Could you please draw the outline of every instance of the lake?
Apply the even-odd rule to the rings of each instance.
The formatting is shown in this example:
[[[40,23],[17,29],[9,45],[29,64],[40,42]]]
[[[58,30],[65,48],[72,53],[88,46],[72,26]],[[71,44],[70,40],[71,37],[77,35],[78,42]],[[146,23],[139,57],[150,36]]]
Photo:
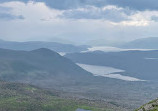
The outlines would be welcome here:
[[[87,71],[90,72],[95,76],[101,76],[111,78],[118,79],[126,81],[144,81],[146,80],[142,80],[134,77],[126,76],[120,74],[118,73],[125,72],[124,70],[118,69],[112,67],[100,66],[95,65],[81,64],[77,63],[77,65],[78,65]]]

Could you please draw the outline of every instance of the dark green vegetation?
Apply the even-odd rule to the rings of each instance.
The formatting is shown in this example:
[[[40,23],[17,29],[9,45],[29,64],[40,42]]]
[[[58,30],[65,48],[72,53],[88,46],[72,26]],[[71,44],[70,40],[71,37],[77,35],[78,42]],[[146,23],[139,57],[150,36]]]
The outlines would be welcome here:
[[[136,110],[134,111],[158,111],[158,99],[157,99],[155,100],[154,100],[142,106]]]
[[[65,44],[53,42],[44,42],[38,41],[22,42],[6,41],[0,40],[0,48],[10,49],[17,50],[30,50],[28,51],[41,48],[48,48],[57,52],[75,52],[86,51],[89,46],[76,46],[69,44]]]
[[[158,67],[157,69],[158,63],[158,50],[153,50],[155,51],[132,51],[114,52],[104,52],[98,51],[94,52],[82,53],[76,53],[68,54],[64,57],[66,57],[72,60],[77,63],[80,63],[93,65],[106,66],[112,67],[124,70],[126,71],[120,74],[122,74],[128,76],[134,77],[145,80],[158,80]]]
[[[81,108],[94,111],[109,111],[120,110],[118,109],[109,108],[113,106],[110,106],[108,108],[106,103],[105,105],[103,101],[100,105],[98,101],[90,101],[82,99],[83,100],[75,99],[67,99],[59,97],[55,91],[55,93],[45,90],[29,85],[25,84],[13,83],[4,82],[0,81],[0,111],[74,111],[78,108]]]

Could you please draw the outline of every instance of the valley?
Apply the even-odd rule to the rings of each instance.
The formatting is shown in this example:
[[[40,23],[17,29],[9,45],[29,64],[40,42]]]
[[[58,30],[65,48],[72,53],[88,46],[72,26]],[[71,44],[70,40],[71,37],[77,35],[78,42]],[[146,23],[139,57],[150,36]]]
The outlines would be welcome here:
[[[92,101],[96,100],[97,101],[102,101],[106,104],[112,105],[112,108],[119,108],[122,110],[128,110],[130,111],[135,109],[158,96],[156,92],[157,92],[157,81],[142,81],[131,76],[125,76],[122,74],[124,70],[111,67],[103,66],[99,66],[79,64],[77,65],[69,59],[68,59],[49,49],[42,48],[30,51],[21,51],[4,49],[0,49],[0,59],[1,69],[0,78],[5,81],[22,83],[34,85],[41,88],[47,89],[51,91],[56,89],[59,93],[60,97],[65,98],[73,98],[84,99]],[[110,74],[106,76],[99,76],[104,74]],[[117,74],[123,75],[119,77]],[[93,74],[98,74],[97,76]]]
[[[158,111],[158,30],[158,0],[0,0],[0,111]]]

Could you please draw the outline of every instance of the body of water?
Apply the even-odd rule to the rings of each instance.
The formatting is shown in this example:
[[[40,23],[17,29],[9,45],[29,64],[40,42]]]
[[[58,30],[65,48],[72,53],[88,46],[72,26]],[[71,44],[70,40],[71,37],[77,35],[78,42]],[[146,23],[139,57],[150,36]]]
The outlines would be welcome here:
[[[88,50],[87,51],[83,51],[83,53],[86,52],[101,51],[108,52],[114,52],[127,51],[134,50],[145,51],[156,50],[154,49],[124,49],[115,47],[101,46],[96,46],[94,47],[88,48]]]
[[[128,76],[125,76],[118,73],[122,72],[126,72],[124,70],[118,69],[111,67],[101,66],[93,65],[81,64],[77,63],[77,65],[78,65],[87,71],[92,73],[93,74],[95,75],[93,76],[100,76],[107,77],[111,78],[118,79],[126,81],[143,81],[145,80],[140,80],[140,79]]]

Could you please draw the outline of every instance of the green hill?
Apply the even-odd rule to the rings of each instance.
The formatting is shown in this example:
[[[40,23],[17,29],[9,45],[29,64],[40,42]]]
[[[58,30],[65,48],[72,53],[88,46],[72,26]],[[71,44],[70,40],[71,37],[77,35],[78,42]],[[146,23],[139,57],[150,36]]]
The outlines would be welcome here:
[[[54,88],[55,86],[64,85],[73,85],[86,82],[87,78],[92,78],[92,74],[84,70],[78,66],[70,60],[66,58],[61,56],[57,53],[51,50],[44,48],[43,48],[31,51],[19,51],[3,49],[0,49],[0,77],[2,80],[9,81],[13,81],[25,83],[29,83],[40,86]]]
[[[98,104],[98,103],[93,101],[72,99],[71,98],[67,99],[57,96],[57,93],[55,93],[45,90],[29,85],[25,84],[13,83],[4,82],[0,81],[0,111],[74,111],[79,108],[85,109],[93,111],[113,111],[113,109],[109,109],[102,103],[103,104]]]
[[[142,106],[136,110],[134,111],[158,111],[158,99],[157,99],[155,100],[154,100]]]

